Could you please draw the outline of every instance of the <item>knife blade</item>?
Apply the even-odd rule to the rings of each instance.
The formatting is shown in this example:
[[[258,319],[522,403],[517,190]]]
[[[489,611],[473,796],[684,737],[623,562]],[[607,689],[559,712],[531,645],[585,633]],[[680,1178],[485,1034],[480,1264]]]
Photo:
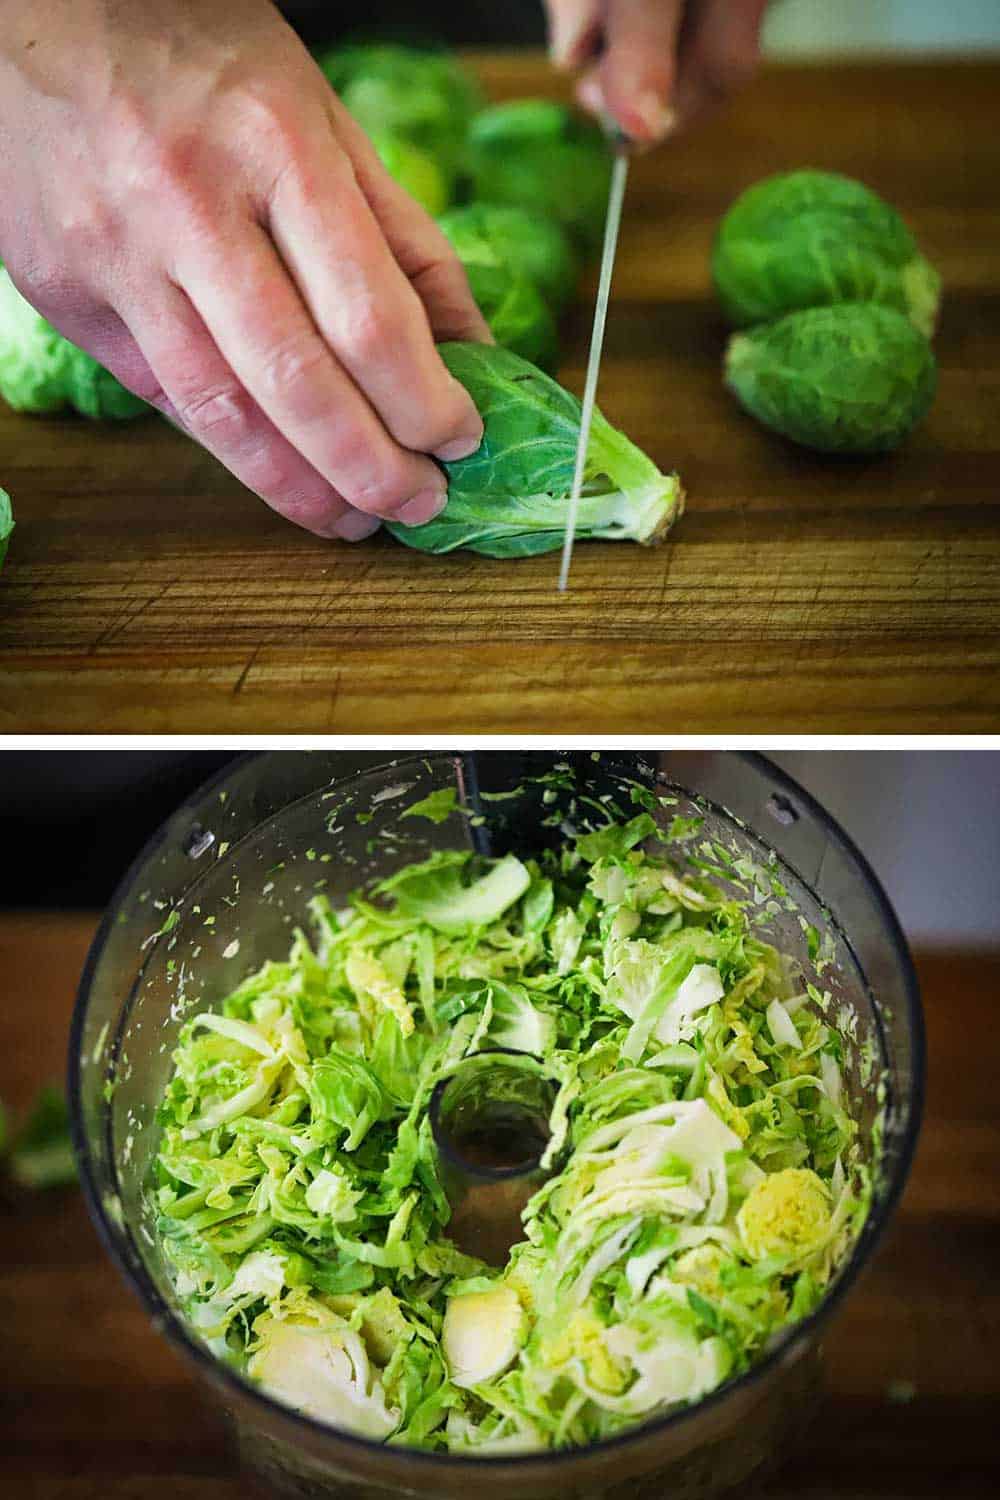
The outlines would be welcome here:
[[[601,263],[589,355],[581,407],[580,429],[573,482],[567,512],[558,588],[561,593],[567,590],[600,367],[607,314],[629,163],[627,138],[616,130],[611,134],[615,151],[610,185]]]

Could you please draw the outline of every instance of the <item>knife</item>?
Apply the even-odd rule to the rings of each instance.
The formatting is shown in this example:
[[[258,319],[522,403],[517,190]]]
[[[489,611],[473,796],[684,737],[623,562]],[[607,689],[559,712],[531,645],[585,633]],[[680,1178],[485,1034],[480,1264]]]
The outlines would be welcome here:
[[[605,123],[614,151],[600,272],[581,412],[580,428],[573,481],[567,513],[558,586],[560,593],[567,590],[597,387],[611,285],[629,164],[628,139],[617,126]]]

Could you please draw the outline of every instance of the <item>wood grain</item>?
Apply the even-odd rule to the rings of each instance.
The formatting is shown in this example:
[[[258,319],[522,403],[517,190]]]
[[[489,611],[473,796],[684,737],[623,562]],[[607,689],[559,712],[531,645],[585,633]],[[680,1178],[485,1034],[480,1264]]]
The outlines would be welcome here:
[[[666,468],[678,468],[689,491],[689,509],[662,550],[596,543],[579,548],[570,595],[557,596],[553,557],[505,563],[467,555],[426,558],[381,537],[356,547],[319,542],[274,517],[207,456],[156,419],[121,428],[0,414],[0,480],[14,495],[18,526],[0,589],[0,731],[155,732],[580,732],[985,731],[1000,728],[1000,174],[1000,133],[996,129],[1000,65],[959,64],[769,69],[719,121],[636,164],[626,210],[601,389],[603,408]],[[948,294],[938,340],[941,387],[929,419],[898,455],[873,461],[822,460],[768,435],[740,413],[721,387],[718,368],[725,335],[710,294],[707,265],[713,227],[733,196],[756,177],[803,162],[859,175],[898,204],[943,275]],[[493,96],[557,90],[542,59],[517,55],[478,60]],[[563,379],[578,391],[589,329],[586,289],[567,322]]]
[[[888,1239],[839,1316],[827,1342],[828,1393],[820,1421],[767,1491],[774,1500],[983,1500],[1000,1492],[995,1430],[1000,1384],[996,1353],[1000,1336],[1000,1173],[1000,1102],[996,1087],[995,1017],[1000,1000],[1000,956],[937,954],[919,960],[931,1063],[925,1127],[911,1181]],[[235,1500],[246,1491],[237,1478],[220,1421],[185,1366],[156,1333],[103,1254],[77,1191],[15,1196],[9,1188],[0,1197],[0,1323],[5,1335],[0,1381],[0,1495],[16,1500]],[[41,1082],[60,1077],[73,994],[96,916],[0,914],[0,967],[6,990],[0,1026],[0,1096],[17,1119]]]

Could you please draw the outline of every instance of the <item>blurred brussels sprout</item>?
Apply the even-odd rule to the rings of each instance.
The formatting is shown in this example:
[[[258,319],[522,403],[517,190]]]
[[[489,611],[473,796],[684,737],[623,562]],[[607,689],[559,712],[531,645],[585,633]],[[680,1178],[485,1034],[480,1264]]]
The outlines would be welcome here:
[[[558,314],[572,296],[577,278],[577,261],[568,238],[560,226],[546,214],[513,206],[478,202],[450,210],[439,219],[440,226],[464,261],[474,260],[484,247],[494,252],[519,275],[533,283],[553,313]]]
[[[1,567],[6,557],[10,535],[14,528],[13,512],[9,496],[6,491],[0,488],[0,565]],[[2,1149],[2,1142],[0,1142],[0,1149]]]
[[[796,311],[774,322],[731,337],[726,358],[726,382],[746,410],[767,426],[802,445],[825,452],[866,453],[893,450],[929,409],[936,387],[936,365],[928,340],[899,311],[872,303],[845,304]]]
[[[383,165],[391,176],[431,215],[437,216],[446,209],[450,200],[449,186],[444,173],[433,157],[404,139],[385,132],[372,133],[372,141]]]
[[[469,133],[469,162],[475,198],[486,202],[512,205],[543,213],[556,220],[578,245],[592,251],[599,245],[604,226],[612,156],[600,128],[560,104],[548,100],[526,99],[508,102],[482,111],[472,122]]]
[[[433,157],[444,175],[449,193],[463,163],[465,140],[471,119],[484,102],[479,86],[456,57],[446,51],[422,50],[395,44],[373,43],[345,47],[317,54],[318,64],[350,113],[370,135],[384,132],[403,138]]]
[[[493,260],[484,259],[464,262],[472,293],[498,344],[549,373],[554,371],[558,361],[558,336],[553,316],[536,287],[496,256]]]
[[[921,254],[904,222],[892,207],[864,185],[846,177],[822,171],[802,170],[772,177],[753,186],[739,197],[721,221],[713,250],[712,269],[717,293],[729,321],[741,327],[776,318],[796,309],[847,302],[875,302],[905,313],[919,330],[930,337],[936,321],[941,277]]]
[[[0,395],[14,410],[35,413],[57,412],[68,405],[89,418],[129,419],[150,412],[152,408],[121,385],[112,374],[85,352],[68,341],[20,295],[5,269],[0,266]]]

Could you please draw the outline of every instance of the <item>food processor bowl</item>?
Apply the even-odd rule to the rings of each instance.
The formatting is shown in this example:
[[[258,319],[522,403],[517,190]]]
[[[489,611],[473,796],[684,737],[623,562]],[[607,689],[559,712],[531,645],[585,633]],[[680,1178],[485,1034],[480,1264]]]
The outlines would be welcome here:
[[[729,752],[519,752],[503,750],[389,757],[386,753],[278,752],[242,758],[180,807],[147,845],[123,880],[98,930],[82,977],[70,1039],[69,1094],[83,1187],[104,1244],[159,1329],[182,1351],[227,1410],[244,1468],[279,1494],[303,1497],[435,1496],[463,1500],[472,1486],[481,1500],[669,1496],[674,1500],[705,1500],[757,1475],[788,1447],[809,1417],[819,1386],[819,1344],[823,1331],[869,1259],[902,1190],[915,1146],[923,1089],[923,1031],[917,987],[906,943],[888,901],[862,855],[818,804],[763,757]],[[322,889],[337,906],[355,887],[441,849],[463,847],[485,854],[530,856],[616,808],[632,814],[637,795],[690,852],[715,844],[729,851],[755,889],[757,925],[769,940],[796,957],[849,1038],[843,1073],[874,1173],[873,1204],[862,1232],[817,1311],[785,1332],[752,1368],[700,1401],[586,1448],[508,1456],[456,1456],[379,1443],[296,1414],[212,1354],[178,1309],[146,1187],[157,1148],[156,1104],[170,1075],[172,1050],[184,1019],[214,1005],[267,959],[284,957],[310,896]],[[455,810],[440,823],[401,814],[419,799],[451,787]]]

